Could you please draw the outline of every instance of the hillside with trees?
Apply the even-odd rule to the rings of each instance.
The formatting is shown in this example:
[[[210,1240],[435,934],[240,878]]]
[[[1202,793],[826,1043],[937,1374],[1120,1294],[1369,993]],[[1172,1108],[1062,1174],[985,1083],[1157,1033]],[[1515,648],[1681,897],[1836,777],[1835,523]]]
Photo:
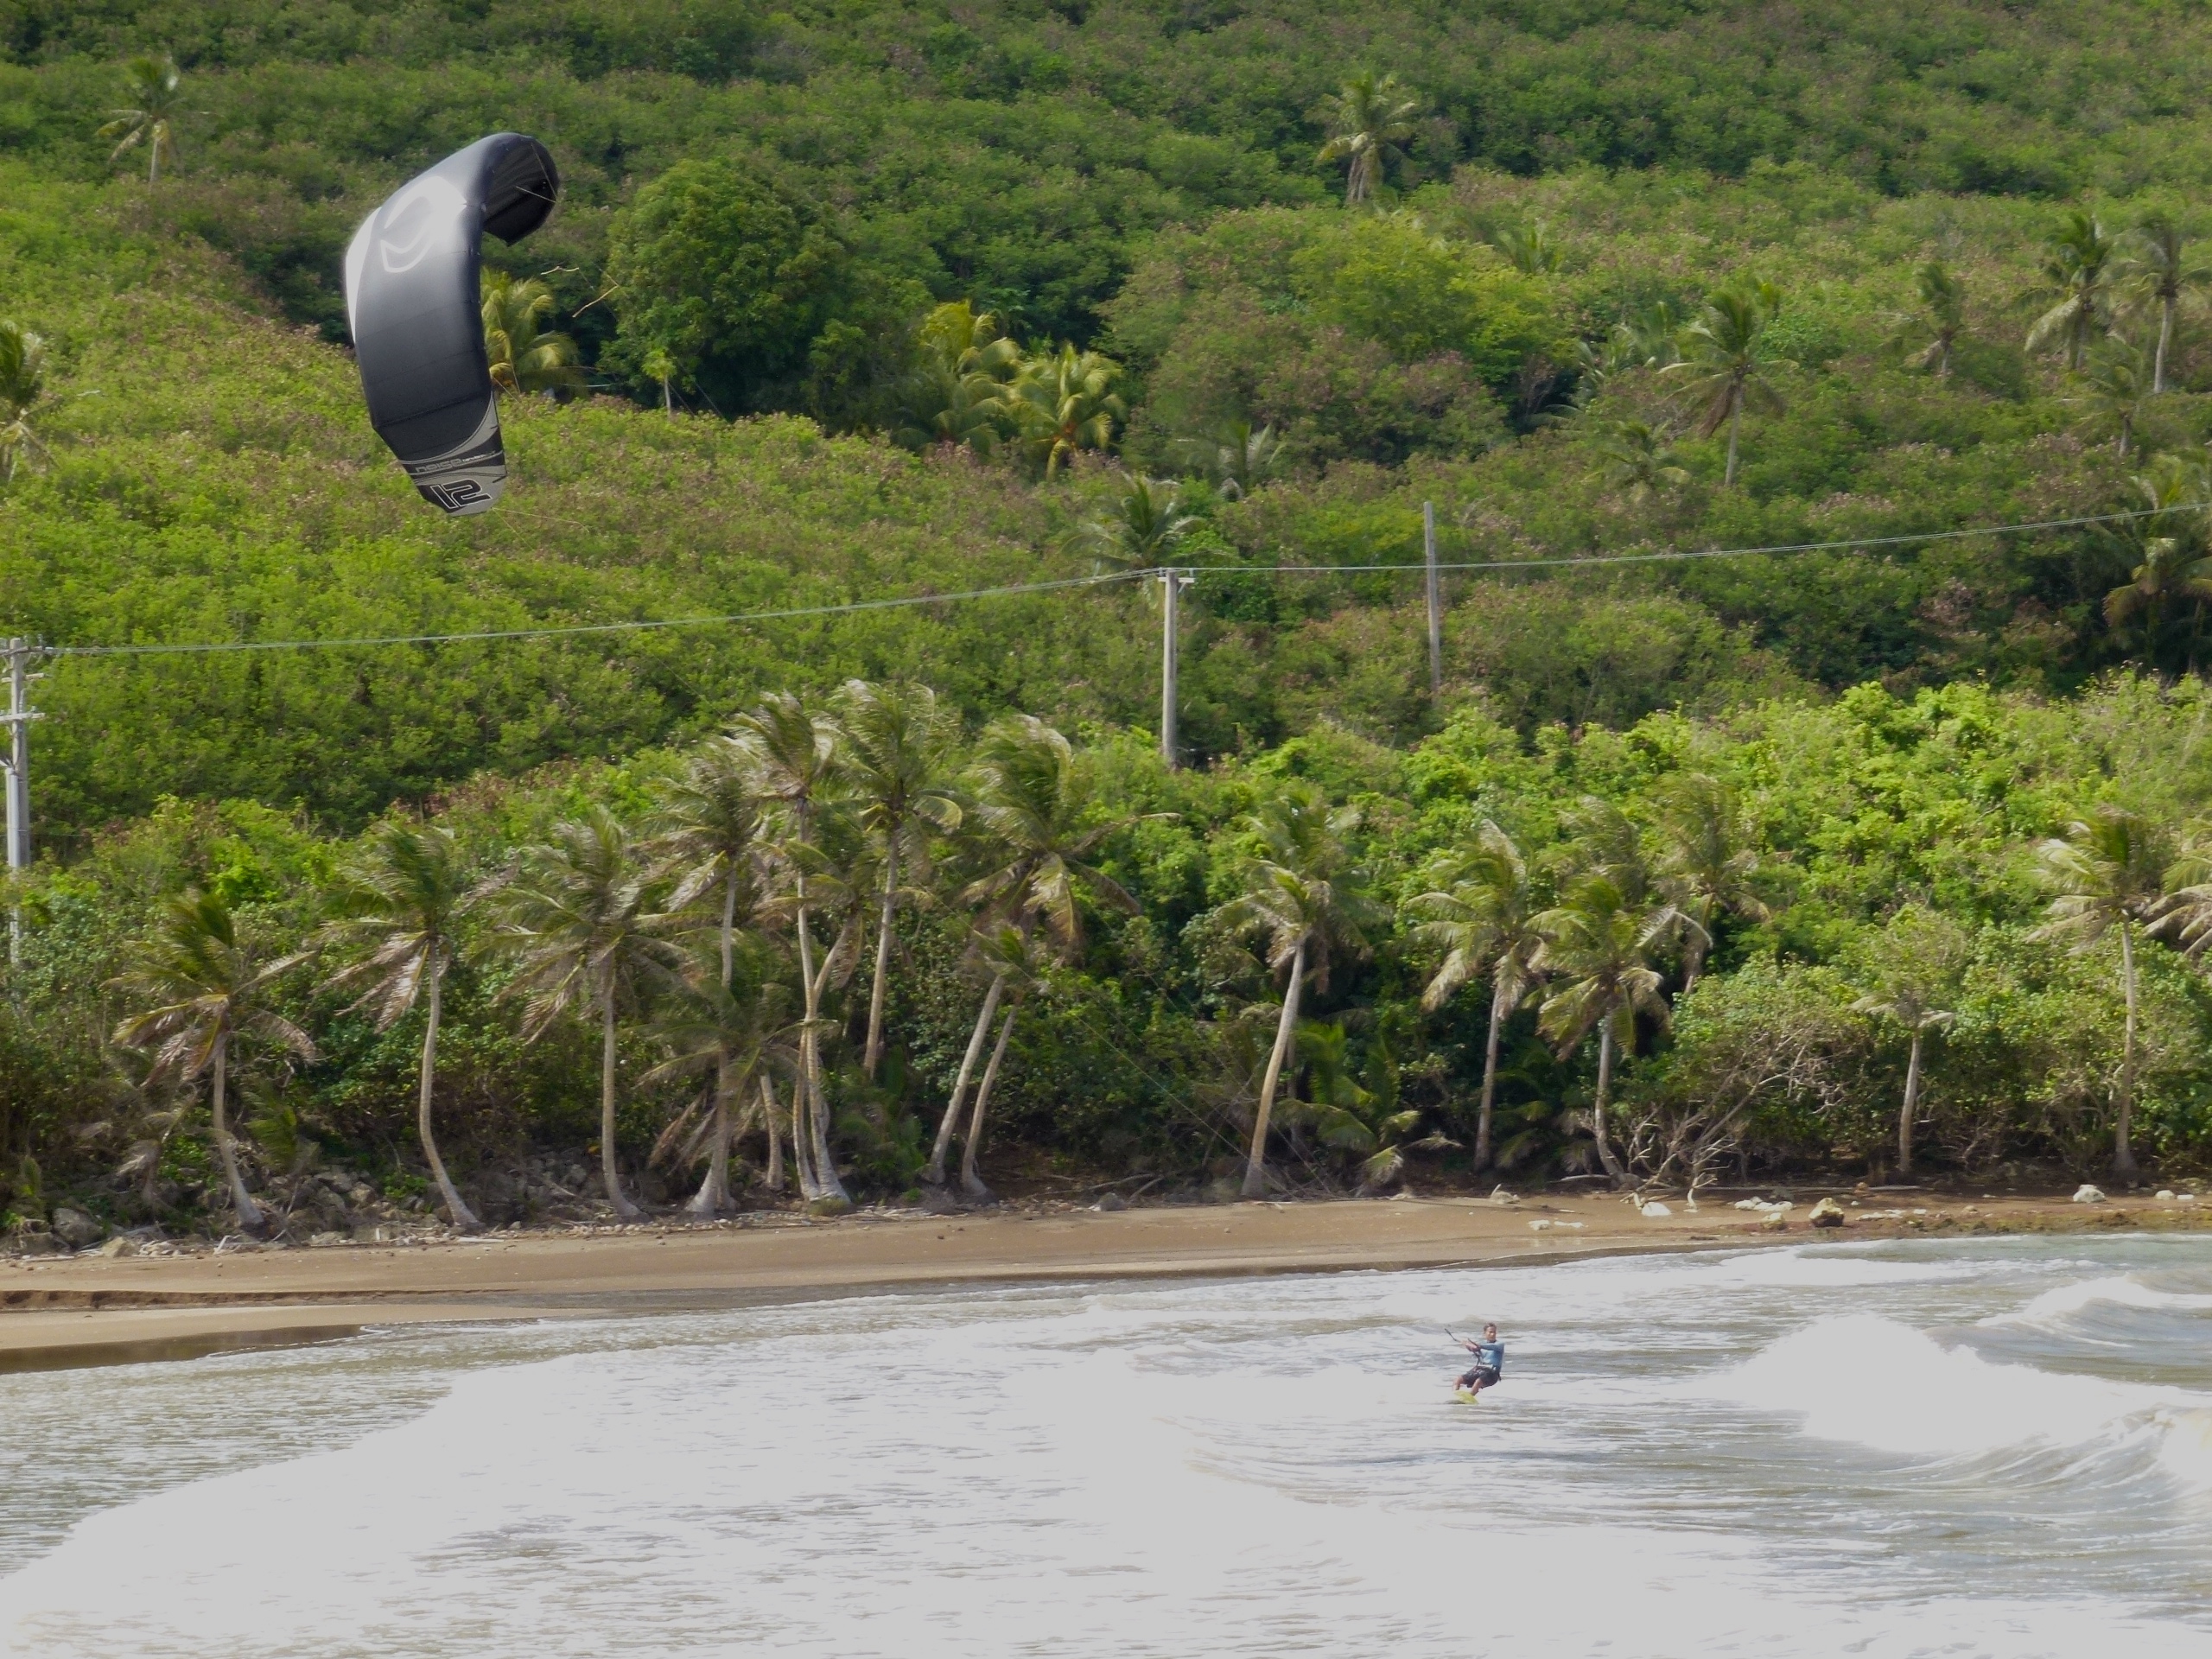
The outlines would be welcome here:
[[[600,1201],[727,1200],[772,1176],[810,1201],[1007,1179],[1376,1187],[1402,1175],[1711,1180],[1723,1168],[2190,1169],[2206,1153],[2206,780],[2197,757],[2212,416],[2205,145],[2187,91],[2212,55],[2212,24],[2164,7],[1512,6],[1347,15],[1293,5],[1004,7],[3,3],[0,31],[0,627],[47,643],[35,740],[37,844],[0,1033],[0,1197],[26,1218],[63,1191],[120,1217],[245,1217],[340,1157],[452,1214],[509,1219],[517,1160],[592,1147]],[[337,259],[355,222],[410,171],[499,127],[544,139],[567,184],[548,229],[490,257],[484,305],[515,481],[495,513],[437,522],[368,429],[346,350]],[[1179,771],[1156,758],[1160,567],[1185,569]],[[1446,565],[1440,683],[1432,689],[1420,573],[1426,506]],[[561,939],[588,912],[617,944]]]

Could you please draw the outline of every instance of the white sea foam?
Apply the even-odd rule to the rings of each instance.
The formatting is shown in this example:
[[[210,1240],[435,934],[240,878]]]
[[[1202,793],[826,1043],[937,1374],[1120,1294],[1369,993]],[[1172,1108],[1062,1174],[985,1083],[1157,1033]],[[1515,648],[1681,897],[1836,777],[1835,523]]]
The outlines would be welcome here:
[[[1936,1423],[1905,1449],[1954,1452],[1993,1443],[1970,1399],[2016,1437],[2094,1439],[2093,1424],[2155,1423],[2175,1438],[2173,1472],[2212,1446],[2193,1395],[1989,1364],[1883,1319],[1835,1318],[1768,1342],[1749,1363],[1711,1372],[1712,1406],[1681,1392],[1681,1362],[1636,1348],[1653,1316],[1744,1305],[1700,1263],[1595,1262],[1527,1274],[1382,1275],[1162,1287],[890,1298],[549,1333],[594,1351],[450,1375],[443,1398],[410,1419],[327,1450],[170,1487],[87,1515],[53,1551],[0,1583],[0,1653],[284,1659],[732,1654],[1161,1656],[1392,1653],[1395,1656],[1834,1656],[2201,1655],[2208,1632],[2084,1587],[2053,1599],[2032,1573],[1995,1592],[1972,1579],[1899,1580],[1883,1528],[1854,1536],[1816,1518],[1795,1560],[1786,1548],[1805,1473],[1781,1477],[1788,1510],[1718,1509],[1707,1465],[1723,1455],[1741,1472],[1826,1443],[1734,1410],[1735,1402],[1803,1412],[1811,1434],[1897,1446],[1897,1423],[1854,1419],[1853,1394],[1924,1396]],[[1510,1386],[1473,1408],[1445,1401],[1434,1302],[1526,1310]],[[156,1411],[162,1394],[251,1373],[149,1367],[130,1381]],[[1752,1296],[1770,1334],[1796,1294],[1785,1286]],[[1419,1306],[1418,1323],[1377,1322],[1384,1301]]]
[[[1980,1323],[1991,1326],[2023,1325],[2044,1326],[2102,1305],[2141,1309],[2196,1311],[2212,1309],[2212,1295],[2171,1292],[2145,1285],[2128,1276],[2105,1276],[2064,1284],[2043,1293],[2017,1310],[1989,1316]]]

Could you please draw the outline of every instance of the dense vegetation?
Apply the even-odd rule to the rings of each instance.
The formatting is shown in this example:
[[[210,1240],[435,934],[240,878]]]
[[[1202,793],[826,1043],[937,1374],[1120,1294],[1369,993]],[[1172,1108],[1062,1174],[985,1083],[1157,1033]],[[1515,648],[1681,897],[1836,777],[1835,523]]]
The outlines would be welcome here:
[[[35,745],[40,844],[0,1084],[15,1192],[111,1168],[149,1101],[188,1110],[172,1155],[190,1163],[204,1097],[113,1046],[138,939],[187,888],[214,894],[279,957],[333,919],[337,872],[395,811],[449,823],[474,880],[598,805],[648,839],[682,757],[772,691],[928,682],[969,743],[1015,710],[1077,734],[1097,829],[1142,813],[1100,853],[1137,914],[1090,893],[1082,944],[1058,944],[1004,1062],[1005,1144],[1117,1170],[1223,1173],[1263,1090],[1268,991],[1256,958],[1224,933],[1264,836],[1244,820],[1297,776],[1363,813],[1340,836],[1387,911],[1307,993],[1288,1120],[1309,1174],[1360,1179],[1338,1153],[1418,1108],[1420,1157],[1471,1160],[1484,990],[1424,1014],[1423,871],[1485,816],[1512,838],[1554,910],[1606,872],[1582,796],[1630,814],[1658,910],[1683,804],[1711,779],[1758,880],[1700,935],[1662,916],[1618,1096],[1619,1153],[1652,1174],[1691,1099],[1730,1099],[1729,1052],[1801,1052],[1700,1154],[1895,1160],[1895,1070],[1922,1039],[1929,1158],[2082,1162],[2134,1095],[2158,1156],[2193,1157],[2205,1101],[2197,983],[2164,942],[2144,940],[2139,1064],[2122,1064],[2115,923],[2085,956],[2055,935],[2028,848],[2112,804],[2144,815],[2132,928],[2158,923],[2206,798],[2193,772],[2212,387],[2191,199],[2212,171],[2187,93],[2212,57],[2205,22],[2171,7],[1507,6],[1351,15],[1288,5],[850,6],[766,13],[734,4],[3,4],[0,54],[0,623],[60,645],[359,638],[806,608],[1174,564],[1198,569],[1183,640],[1185,774],[1141,758],[1157,694],[1157,613],[1143,584],[647,633],[310,652],[50,658]],[[410,169],[498,125],[545,137],[569,184],[553,225],[499,262],[486,322],[512,346],[510,501],[487,518],[435,523],[368,433],[343,351],[337,254],[360,213]],[[823,1129],[871,1189],[905,1184],[968,1045],[974,847],[954,833],[910,911],[875,1077],[825,1036]],[[462,1179],[519,1145],[588,1140],[598,1067],[557,1020],[530,1044],[489,909],[467,923],[453,993],[448,1125]],[[245,1071],[270,1133],[405,1161],[407,1018],[378,1036],[316,986],[336,944],[270,988],[319,1058],[267,1050]],[[1554,1171],[1588,1158],[1596,1047],[1535,1028],[1544,992],[1506,1027],[1499,1154]],[[630,1085],[670,1057],[651,997],[623,1014],[622,1155],[649,1150],[690,1084]],[[1442,693],[1430,692],[1415,582],[1332,568],[1417,563],[1427,502],[1450,561],[1528,566],[1450,579]],[[1879,983],[1880,927],[1903,928],[1951,977],[1920,1001]],[[1573,568],[1611,555],[1812,543],[1819,551]],[[2148,518],[1918,542],[1880,539],[2149,509]],[[771,906],[749,972],[787,974],[791,921]]]

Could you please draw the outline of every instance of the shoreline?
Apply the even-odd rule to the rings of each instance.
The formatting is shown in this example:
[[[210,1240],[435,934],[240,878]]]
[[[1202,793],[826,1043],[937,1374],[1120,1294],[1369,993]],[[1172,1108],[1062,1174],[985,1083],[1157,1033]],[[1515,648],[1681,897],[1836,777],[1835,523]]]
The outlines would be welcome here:
[[[1092,1210],[868,1212],[823,1220],[785,1216],[713,1224],[652,1224],[590,1233],[503,1233],[423,1243],[183,1256],[43,1258],[12,1262],[0,1274],[0,1373],[200,1357],[219,1351],[337,1339],[375,1325],[593,1317],[685,1301],[774,1300],[931,1287],[1540,1264],[1621,1255],[1865,1239],[2053,1232],[2212,1230],[2199,1207],[2144,1198],[2078,1206],[2060,1197],[1942,1199],[1898,1208],[1861,1198],[1841,1228],[1815,1231],[1806,1222],[1815,1193],[1783,1216],[1783,1226],[1725,1205],[1649,1217],[1611,1193],[1536,1193],[1511,1202],[1457,1195]]]

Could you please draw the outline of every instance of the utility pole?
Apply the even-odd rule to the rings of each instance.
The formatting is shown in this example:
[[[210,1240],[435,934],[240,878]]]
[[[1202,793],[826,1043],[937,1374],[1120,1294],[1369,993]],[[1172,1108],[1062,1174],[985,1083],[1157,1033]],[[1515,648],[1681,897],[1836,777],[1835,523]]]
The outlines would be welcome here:
[[[1423,521],[1428,658],[1431,699],[1440,697],[1442,673],[1440,595],[1433,503],[1423,502]]]
[[[1196,578],[1173,569],[1163,569],[1160,574],[1163,601],[1162,686],[1160,726],[1160,753],[1170,771],[1179,766],[1177,715],[1179,671],[1179,604],[1181,590],[1192,585]]]
[[[10,729],[6,756],[0,765],[4,769],[6,862],[11,876],[29,868],[31,861],[31,826],[29,784],[29,724],[40,715],[29,707],[29,683],[39,677],[28,671],[35,649],[22,637],[10,638],[5,649],[9,710],[0,719]],[[22,925],[20,906],[11,902],[10,909],[10,961],[12,965],[20,960]]]

